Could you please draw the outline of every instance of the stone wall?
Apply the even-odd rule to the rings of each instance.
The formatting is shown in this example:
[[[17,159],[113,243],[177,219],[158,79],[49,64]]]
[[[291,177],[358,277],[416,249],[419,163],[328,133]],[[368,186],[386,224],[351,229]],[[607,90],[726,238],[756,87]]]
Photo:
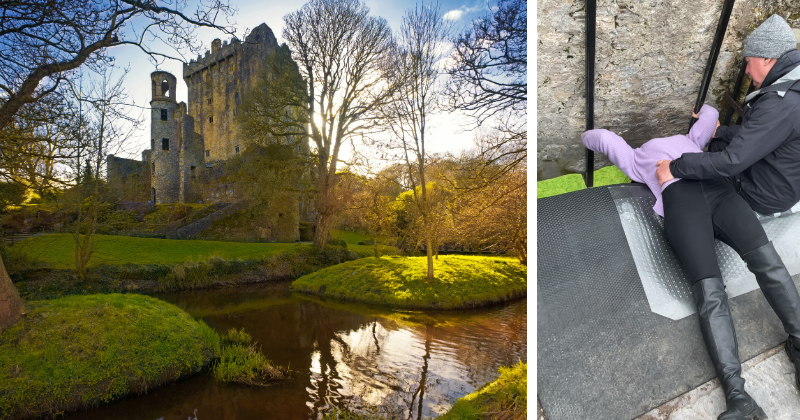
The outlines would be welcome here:
[[[180,113],[177,119],[176,124],[180,132],[180,136],[181,141],[178,168],[180,175],[180,182],[179,201],[185,203],[202,201],[202,196],[200,193],[201,173],[205,170],[204,151],[204,139],[199,134],[195,133],[194,127],[195,121],[187,112],[185,103],[179,104]]]
[[[189,114],[195,119],[195,129],[205,140],[205,147],[209,154],[204,158],[208,163],[225,160],[240,152],[246,147],[235,121],[236,110],[245,94],[253,88],[262,76],[266,74],[269,53],[278,47],[277,41],[271,29],[265,24],[260,24],[241,42],[234,38],[231,43],[222,43],[219,39],[213,40],[211,51],[183,66],[183,77],[188,87]]]
[[[597,0],[595,128],[604,128],[617,132],[634,147],[652,138],[672,135],[687,131],[692,105],[696,99],[724,0],[645,0]],[[585,2],[581,0],[539,0],[537,5],[537,176],[539,180],[566,174],[585,171],[584,149],[580,142],[580,134],[585,128]],[[744,37],[772,13],[779,13],[794,27],[800,27],[800,11],[795,0],[738,0],[734,7],[706,101],[724,112],[724,90],[731,90],[742,59],[740,53]],[[596,154],[595,169],[610,164],[605,156]]]
[[[146,166],[145,162],[130,159],[120,158],[113,155],[108,155],[106,163],[107,167],[107,181],[111,191],[112,197],[117,200],[128,201],[142,201],[147,199],[147,192],[150,184],[149,179],[149,171]]]

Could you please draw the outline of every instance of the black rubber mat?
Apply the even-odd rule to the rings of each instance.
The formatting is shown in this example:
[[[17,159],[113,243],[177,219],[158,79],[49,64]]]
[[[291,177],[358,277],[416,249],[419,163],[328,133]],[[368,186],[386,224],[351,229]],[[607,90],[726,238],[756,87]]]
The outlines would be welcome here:
[[[696,314],[676,321],[651,312],[622,228],[616,207],[608,188],[600,187],[537,200],[537,283],[537,321],[538,335],[537,384],[542,406],[549,420],[596,419],[632,419],[702,384],[715,376],[702,341]],[[730,300],[743,362],[785,340],[780,323],[764,299],[760,289]]]

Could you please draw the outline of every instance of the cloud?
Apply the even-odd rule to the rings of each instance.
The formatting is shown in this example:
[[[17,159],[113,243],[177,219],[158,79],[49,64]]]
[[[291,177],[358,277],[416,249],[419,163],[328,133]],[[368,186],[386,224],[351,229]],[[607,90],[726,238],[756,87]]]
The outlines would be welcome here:
[[[443,19],[448,20],[456,21],[459,20],[464,13],[462,10],[454,10],[450,11],[443,15]]]

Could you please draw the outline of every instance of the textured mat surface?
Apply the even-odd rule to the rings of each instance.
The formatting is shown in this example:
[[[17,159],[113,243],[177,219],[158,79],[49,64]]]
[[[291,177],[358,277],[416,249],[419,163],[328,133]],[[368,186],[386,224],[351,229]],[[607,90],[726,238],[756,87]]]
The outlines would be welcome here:
[[[699,332],[696,314],[675,321],[652,312],[634,261],[615,201],[607,186],[537,200],[537,283],[537,327],[538,331],[537,384],[542,406],[549,420],[576,419],[631,419],[713,378],[714,374]],[[779,322],[758,289],[731,299],[730,304],[736,327],[742,360],[746,360],[786,340]]]
[[[696,312],[694,301],[686,274],[669,244],[664,233],[664,220],[652,211],[656,199],[645,185],[624,184],[608,188],[613,199],[640,279],[651,308],[654,312],[672,319],[681,319]],[[798,253],[797,238],[800,238],[800,214],[794,214],[783,217],[758,217],[768,236],[773,242],[789,272],[793,275],[800,273],[800,257]],[[758,285],[753,274],[747,270],[746,265],[735,251],[725,243],[716,240],[715,249],[729,297],[735,297],[757,289]]]

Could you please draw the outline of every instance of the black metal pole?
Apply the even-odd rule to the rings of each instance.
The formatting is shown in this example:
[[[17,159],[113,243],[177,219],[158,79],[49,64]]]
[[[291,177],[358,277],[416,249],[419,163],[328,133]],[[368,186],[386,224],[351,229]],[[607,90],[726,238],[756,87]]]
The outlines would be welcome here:
[[[741,88],[746,69],[747,62],[743,59],[734,87],[732,97],[733,100],[738,101]],[[735,112],[734,104],[730,104],[727,110],[722,125],[728,126]]]
[[[586,0],[586,130],[590,130],[594,128],[594,94],[595,86],[594,82],[595,72],[595,54],[596,22],[596,0]],[[586,151],[586,167],[584,176],[584,180],[587,187],[593,187],[594,157],[594,152],[587,148]]]
[[[749,83],[748,88],[746,92],[746,95],[748,95],[754,91],[755,90],[755,86],[753,85],[752,80]],[[742,123],[743,118],[743,114],[740,114],[736,122],[737,125]]]
[[[735,0],[725,0],[711,49],[704,73],[699,93],[694,107],[697,113],[705,101],[706,94],[711,82],[716,62],[721,46],[733,7]],[[692,117],[690,120],[689,131],[696,120]]]

